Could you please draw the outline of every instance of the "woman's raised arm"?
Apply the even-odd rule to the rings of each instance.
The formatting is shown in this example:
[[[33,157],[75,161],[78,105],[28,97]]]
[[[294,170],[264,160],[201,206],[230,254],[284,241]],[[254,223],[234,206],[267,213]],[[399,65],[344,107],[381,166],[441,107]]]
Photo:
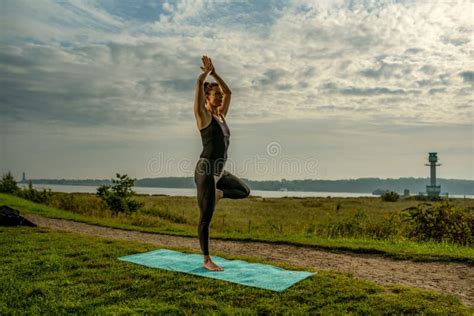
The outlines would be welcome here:
[[[203,85],[209,73],[213,70],[212,65],[209,59],[205,56],[202,57],[204,67],[200,68],[204,71],[199,76],[196,82],[195,88],[194,111],[195,116],[197,124],[199,129],[203,128],[208,123],[210,119],[210,113],[206,110],[205,105],[205,94]]]
[[[211,74],[219,85],[222,91],[223,95],[222,103],[218,108],[219,113],[223,115],[225,117],[228,111],[230,105],[231,95],[231,91],[227,85],[221,77],[216,73],[214,69],[211,73]]]

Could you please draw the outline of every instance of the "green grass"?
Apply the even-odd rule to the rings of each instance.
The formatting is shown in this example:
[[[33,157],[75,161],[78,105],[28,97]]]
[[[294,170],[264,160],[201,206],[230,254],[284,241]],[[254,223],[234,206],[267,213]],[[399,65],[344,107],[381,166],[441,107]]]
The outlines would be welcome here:
[[[408,259],[422,261],[453,261],[474,264],[474,248],[447,243],[431,242],[416,242],[397,237],[382,239],[376,239],[365,236],[343,237],[330,237],[314,232],[308,233],[309,225],[322,226],[337,220],[344,221],[360,209],[364,209],[371,219],[378,221],[383,225],[391,225],[390,216],[404,208],[417,205],[419,201],[405,200],[395,203],[381,202],[379,198],[291,198],[261,199],[253,197],[243,200],[222,200],[215,212],[211,226],[211,239],[249,240],[298,245],[304,245],[327,250],[378,254],[397,259]],[[150,196],[136,196],[135,198],[145,203],[144,209],[136,214],[126,215],[112,215],[109,211],[99,209],[97,198],[87,194],[76,194],[77,203],[88,207],[73,212],[35,203],[7,194],[0,194],[0,204],[5,204],[18,209],[23,213],[34,213],[53,218],[62,218],[104,226],[139,231],[184,236],[197,237],[196,229],[199,217],[199,213],[195,198],[185,197]],[[470,207],[474,204],[472,200],[455,199],[452,203],[461,207]]]
[[[120,256],[153,250],[160,247],[126,241],[118,241],[73,233],[60,232],[38,227],[0,227],[0,293],[0,315],[21,314],[119,314],[142,313],[182,315],[245,314],[376,314],[409,314],[468,315],[473,313],[474,309],[463,306],[456,297],[423,290],[414,289],[399,285],[389,286],[379,286],[371,282],[359,280],[348,274],[318,271],[312,276],[279,293],[218,280],[164,270],[150,268],[118,260]],[[257,258],[242,257],[216,253],[221,257],[271,264]],[[293,265],[270,263],[288,269],[301,269]],[[185,249],[167,246],[166,248],[181,251]]]

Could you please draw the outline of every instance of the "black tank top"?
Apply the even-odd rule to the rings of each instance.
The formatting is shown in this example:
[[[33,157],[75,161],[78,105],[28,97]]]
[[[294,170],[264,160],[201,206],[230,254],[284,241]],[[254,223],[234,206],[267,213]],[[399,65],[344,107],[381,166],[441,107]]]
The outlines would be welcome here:
[[[201,153],[200,158],[216,159],[223,159],[225,162],[227,159],[227,151],[230,141],[230,131],[224,118],[224,122],[220,122],[217,115],[212,114],[211,123],[206,127],[200,130],[201,137],[202,141],[203,149]]]

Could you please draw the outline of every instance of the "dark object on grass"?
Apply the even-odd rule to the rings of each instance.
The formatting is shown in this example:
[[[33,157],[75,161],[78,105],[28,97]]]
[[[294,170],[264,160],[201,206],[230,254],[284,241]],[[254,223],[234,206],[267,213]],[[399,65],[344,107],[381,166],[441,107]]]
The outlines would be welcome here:
[[[21,216],[19,211],[10,207],[6,205],[2,205],[1,207],[0,205],[0,226],[25,226],[36,227],[37,225],[33,223]]]

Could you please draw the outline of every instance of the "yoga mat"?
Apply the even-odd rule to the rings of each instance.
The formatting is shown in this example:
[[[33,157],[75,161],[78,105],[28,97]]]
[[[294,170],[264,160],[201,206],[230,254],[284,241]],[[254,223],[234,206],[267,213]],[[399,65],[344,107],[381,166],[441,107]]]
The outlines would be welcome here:
[[[212,260],[224,269],[224,271],[210,271],[203,267],[203,256],[200,254],[189,254],[166,249],[160,249],[153,251],[120,257],[118,259],[124,261],[130,262],[150,267],[191,274],[216,279],[227,281],[253,287],[261,288],[274,291],[281,292],[292,286],[294,284],[316,273],[314,272],[296,271],[286,270],[282,268],[266,264],[252,263],[240,260],[229,260],[216,256],[211,256]]]

